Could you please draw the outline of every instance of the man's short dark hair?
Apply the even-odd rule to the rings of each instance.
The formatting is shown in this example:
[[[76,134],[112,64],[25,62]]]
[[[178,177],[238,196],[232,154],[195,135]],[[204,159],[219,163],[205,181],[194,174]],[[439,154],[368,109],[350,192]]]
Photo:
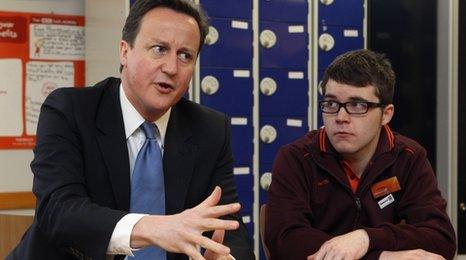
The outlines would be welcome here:
[[[142,19],[146,13],[155,8],[162,7],[168,8],[177,12],[185,14],[195,19],[198,25],[200,33],[199,46],[199,53],[207,35],[209,30],[208,18],[203,10],[200,6],[195,4],[190,0],[137,0],[131,7],[122,32],[122,40],[126,41],[132,49],[137,35],[140,29]],[[122,69],[122,66],[120,66],[120,73]]]
[[[331,79],[339,83],[346,84],[358,87],[366,87],[372,84],[376,89],[376,95],[380,100],[383,105],[393,104],[394,89],[396,77],[390,62],[384,54],[374,52],[370,50],[362,49],[345,53],[337,57],[326,70],[321,85],[323,94],[325,95],[326,85],[330,79]]]

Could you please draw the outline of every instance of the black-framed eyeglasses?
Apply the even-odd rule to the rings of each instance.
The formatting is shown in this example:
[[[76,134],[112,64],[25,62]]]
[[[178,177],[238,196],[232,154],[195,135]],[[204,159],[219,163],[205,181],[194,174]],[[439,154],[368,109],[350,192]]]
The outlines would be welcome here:
[[[319,105],[323,113],[332,114],[337,114],[340,110],[343,107],[348,114],[359,115],[364,114],[368,112],[370,108],[380,107],[384,107],[385,105],[381,103],[370,102],[366,101],[351,101],[343,103],[342,103],[335,101],[329,100],[319,101]]]

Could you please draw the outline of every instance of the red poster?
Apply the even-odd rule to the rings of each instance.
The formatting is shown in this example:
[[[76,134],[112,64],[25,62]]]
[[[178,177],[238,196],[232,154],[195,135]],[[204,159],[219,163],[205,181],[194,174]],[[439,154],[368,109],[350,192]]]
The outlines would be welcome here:
[[[77,16],[8,12],[0,12],[0,149],[29,149],[34,147],[37,123],[41,105],[49,93],[57,88],[66,87],[83,87],[85,83],[84,75],[85,53],[84,16]]]

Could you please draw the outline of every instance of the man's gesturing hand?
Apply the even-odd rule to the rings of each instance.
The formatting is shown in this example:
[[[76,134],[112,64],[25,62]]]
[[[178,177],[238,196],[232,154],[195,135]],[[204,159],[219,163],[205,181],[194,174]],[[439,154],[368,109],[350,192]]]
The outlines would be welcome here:
[[[209,197],[197,206],[186,210],[178,214],[164,216],[152,215],[143,217],[134,227],[131,237],[131,248],[138,248],[150,245],[155,245],[160,247],[167,251],[172,252],[183,253],[195,260],[200,259],[204,259],[197,248],[197,245],[220,255],[227,255],[231,252],[229,248],[206,237],[202,236],[202,232],[216,230],[236,230],[240,224],[236,221],[219,219],[219,217],[240,211],[240,203],[235,203],[217,206],[221,196],[221,188],[217,186]]]
[[[368,235],[366,231],[362,229],[358,229],[349,233],[335,237],[325,242],[316,253],[307,257],[308,260],[338,259],[353,260],[362,258],[367,252],[369,245],[369,239]]]

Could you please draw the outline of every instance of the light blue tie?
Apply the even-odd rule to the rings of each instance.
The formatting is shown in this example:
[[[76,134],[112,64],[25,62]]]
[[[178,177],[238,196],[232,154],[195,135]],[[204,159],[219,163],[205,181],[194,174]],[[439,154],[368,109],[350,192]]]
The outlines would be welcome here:
[[[155,135],[157,130],[155,124],[149,122],[145,122],[140,126],[146,135],[146,139],[136,158],[135,164],[131,181],[131,190],[130,213],[141,213],[161,215],[165,215],[165,196],[164,181],[162,161],[162,154]],[[166,260],[166,252],[162,249],[151,246],[134,252],[135,257],[129,257],[129,259],[147,259]]]

